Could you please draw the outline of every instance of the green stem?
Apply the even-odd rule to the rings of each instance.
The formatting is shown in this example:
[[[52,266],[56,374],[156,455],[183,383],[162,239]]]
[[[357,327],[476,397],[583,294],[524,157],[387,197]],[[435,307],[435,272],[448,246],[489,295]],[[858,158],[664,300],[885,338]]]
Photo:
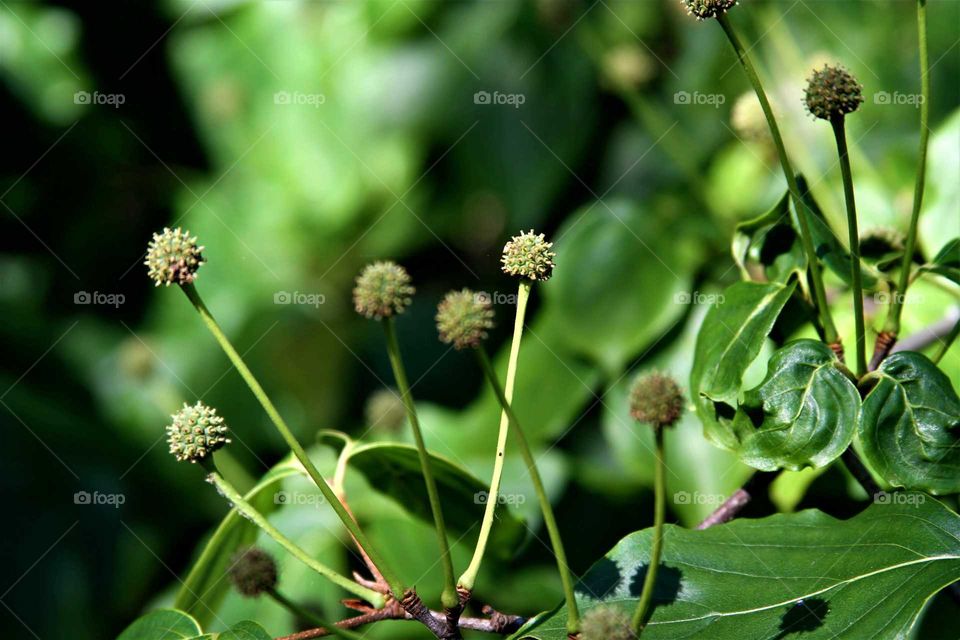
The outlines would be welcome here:
[[[841,115],[831,119],[838,151],[843,182],[847,219],[848,233],[851,257],[851,278],[855,321],[856,343],[856,371],[858,378],[865,374],[867,370],[865,347],[865,329],[858,224],[853,184],[845,133],[845,118]]]
[[[789,160],[780,131],[759,77],[739,37],[725,14],[721,14],[716,18],[726,34],[748,79],[752,85],[763,110],[789,190],[796,207],[802,245],[808,262],[816,305],[820,316],[824,339],[829,344],[838,343],[838,335],[827,304],[826,295],[819,264],[809,227],[808,218],[813,216],[800,192],[794,172]]]
[[[944,339],[935,355],[933,356],[932,361],[936,364],[938,364],[947,352],[960,333],[960,320],[959,318],[951,330]]]
[[[925,179],[929,133],[930,86],[927,35],[926,0],[917,0],[917,21],[921,79],[920,134],[917,169],[911,217],[899,276],[898,289],[890,304],[884,330],[895,335],[899,334],[904,296],[909,285],[912,260],[915,251],[919,217],[925,188]]]
[[[655,515],[652,545],[649,562],[639,601],[632,620],[632,625],[635,635],[639,638],[646,625],[649,616],[663,545],[663,532],[665,517],[665,496],[666,490],[664,442],[664,427],[657,427],[655,431],[656,448],[655,485]]]
[[[330,634],[338,637],[354,639],[355,640],[363,637],[349,631],[342,629],[326,621],[311,611],[293,601],[274,588],[266,590],[267,594],[297,618],[300,618],[315,626],[327,629]]]
[[[459,578],[458,584],[469,592],[473,589],[482,561],[492,528],[495,512],[499,499],[499,494],[506,443],[510,421],[506,412],[502,410],[500,420],[495,461],[480,531],[472,559],[468,567]],[[531,282],[525,279],[519,284],[514,328],[507,374],[505,395],[509,403],[512,399],[519,351],[523,330],[525,314],[531,288]]]
[[[396,382],[413,432],[432,513],[441,556],[440,560],[444,573],[444,586],[441,598],[443,606],[449,608],[456,607],[459,603],[454,577],[454,572],[442,509],[435,480],[431,469],[430,460],[423,437],[413,399],[410,390],[397,339],[394,317],[389,317],[382,321],[386,337],[388,354]]]
[[[207,327],[262,406],[285,441],[346,528],[382,573],[396,598],[402,598],[403,586],[388,569],[379,553],[373,548],[366,536],[341,503],[274,406],[239,354],[235,349],[203,302],[193,283],[181,287],[200,315]]]
[[[295,557],[313,570],[349,592],[368,601],[377,608],[384,605],[383,595],[373,590],[356,583],[316,560],[305,551],[276,528],[255,508],[214,468],[210,467],[212,469],[207,478],[217,489],[240,513],[251,521]]]
[[[578,632],[580,627],[578,606],[576,601],[572,574],[568,565],[566,555],[553,510],[543,484],[542,479],[525,435],[485,351],[482,347],[475,350],[482,369],[497,397],[503,411],[508,417],[539,501],[541,510],[557,563],[568,611],[567,630],[570,634]]]

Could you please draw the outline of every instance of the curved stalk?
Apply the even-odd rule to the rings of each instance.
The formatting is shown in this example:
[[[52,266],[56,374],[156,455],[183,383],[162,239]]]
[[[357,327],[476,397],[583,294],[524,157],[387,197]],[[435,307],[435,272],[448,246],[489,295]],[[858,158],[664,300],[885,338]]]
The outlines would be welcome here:
[[[434,521],[441,556],[440,560],[444,573],[444,585],[441,600],[444,607],[451,608],[457,607],[459,602],[454,581],[454,572],[441,504],[422,433],[401,356],[393,316],[382,320],[386,337],[388,354],[398,389],[404,404],[413,433]]]
[[[501,414],[494,469],[489,488],[480,532],[471,562],[458,581],[459,586],[469,591],[473,589],[483,558],[493,524],[495,510],[499,500],[499,494],[506,443],[510,421],[507,413],[504,409]],[[505,394],[508,403],[512,401],[519,349],[523,331],[525,312],[531,289],[531,282],[525,279],[519,284],[514,329],[507,372]]]
[[[819,313],[825,342],[832,345],[840,341],[828,307],[821,271],[809,228],[808,218],[813,215],[801,196],[794,172],[789,160],[780,131],[759,77],[746,50],[725,14],[721,14],[716,18],[726,34],[748,79],[752,85],[765,116],[789,190],[796,207],[802,245],[808,262],[816,306]]]
[[[639,601],[632,620],[632,627],[636,637],[640,637],[649,617],[663,545],[663,532],[665,517],[665,504],[666,480],[664,452],[664,427],[655,428],[656,451],[655,482],[655,516],[652,546],[648,568],[644,581]]]
[[[210,466],[211,471],[208,476],[208,481],[215,486],[219,493],[225,498],[245,517],[256,525],[292,555],[316,572],[351,593],[368,601],[377,608],[384,605],[383,595],[373,590],[356,583],[315,559],[276,528],[233,487],[216,469]]]
[[[912,260],[916,247],[916,238],[925,185],[925,179],[929,130],[930,86],[927,35],[926,0],[917,0],[917,20],[921,81],[920,124],[920,135],[918,155],[918,162],[910,224],[905,244],[897,291],[890,304],[884,330],[895,336],[899,334],[904,296],[909,285]]]
[[[567,561],[566,554],[553,511],[538,469],[525,435],[485,351],[481,347],[475,350],[483,371],[494,391],[501,405],[503,411],[507,414],[536,493],[558,567],[568,612],[567,629],[569,634],[577,633],[580,627],[578,606],[575,598],[574,583]]]
[[[193,283],[180,286],[198,312],[205,324],[266,412],[285,441],[346,528],[385,577],[394,596],[399,599],[403,593],[403,586],[388,569],[379,553],[371,546],[368,539],[354,519],[350,516],[283,419],[239,354],[235,349],[203,302]]]
[[[855,346],[856,358],[856,371],[858,379],[867,372],[865,349],[865,329],[858,224],[854,192],[845,132],[845,119],[842,115],[831,119],[838,151],[843,182],[851,260],[851,281],[854,307],[856,342]]]

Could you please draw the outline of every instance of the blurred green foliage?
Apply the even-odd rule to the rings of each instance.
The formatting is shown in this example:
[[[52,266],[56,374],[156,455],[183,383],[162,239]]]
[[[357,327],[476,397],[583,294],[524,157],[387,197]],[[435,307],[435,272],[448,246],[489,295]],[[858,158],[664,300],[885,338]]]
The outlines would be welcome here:
[[[4,353],[0,391],[6,508],[2,637],[108,638],[148,607],[169,604],[200,543],[227,510],[196,469],[178,465],[165,453],[162,426],[181,401],[202,398],[225,415],[236,434],[225,471],[245,490],[283,456],[281,441],[178,290],[152,290],[139,263],[152,230],[183,224],[208,247],[197,287],[304,442],[326,427],[377,440],[405,438],[364,424],[364,400],[391,378],[379,328],[354,316],[350,307],[351,279],[366,261],[390,256],[411,270],[419,295],[398,327],[430,447],[483,479],[489,478],[498,411],[471,359],[438,343],[432,323],[435,305],[448,288],[470,285],[508,301],[515,285],[498,272],[499,247],[512,232],[533,226],[556,241],[557,277],[537,289],[517,382],[517,412],[536,445],[575,572],[581,573],[624,535],[649,524],[650,437],[626,418],[624,393],[634,372],[655,365],[686,379],[703,307],[689,303],[739,278],[728,244],[736,223],[763,213],[783,194],[782,178],[763,136],[751,137],[749,105],[733,120],[734,105],[748,88],[718,28],[694,22],[671,0],[321,1],[172,0],[154,5],[13,1],[0,6],[0,90],[7,129],[0,173],[0,342]],[[831,226],[842,230],[842,203],[830,131],[805,117],[800,99],[806,73],[822,60],[841,60],[866,84],[867,104],[848,125],[862,227],[906,227],[913,184],[918,114],[898,98],[918,92],[912,3],[875,0],[827,2],[746,1],[730,15],[752,44],[797,168],[807,176]],[[933,100],[928,199],[921,223],[921,250],[928,259],[955,233],[960,165],[960,52],[955,45],[960,3],[929,0]],[[503,491],[532,498],[520,506],[530,528],[527,544],[511,562],[486,562],[476,597],[510,612],[528,614],[554,606],[561,596],[529,481],[519,461],[508,460]],[[431,531],[351,474],[351,505],[399,572],[435,601],[440,582]],[[746,468],[705,441],[691,413],[671,436],[670,491],[706,496],[728,493],[746,478]],[[276,510],[275,524],[333,566],[357,566],[329,510],[308,506]],[[782,479],[777,507],[817,506],[842,515],[849,506],[835,489],[843,474],[831,469],[815,480],[799,473]],[[252,616],[277,635],[293,629],[288,615],[268,601],[244,601],[231,592],[210,620],[215,630]],[[339,616],[338,592],[280,553],[284,591]],[[923,282],[924,303],[907,308],[905,334],[941,319],[957,293]],[[511,306],[501,301],[491,346],[502,370]],[[709,501],[673,504],[672,519],[691,526],[712,509]],[[121,507],[74,503],[80,492],[124,495]],[[122,294],[121,306],[76,304],[76,293]],[[387,622],[369,637],[411,638],[411,626]],[[960,354],[955,346],[942,363],[956,385],[960,379]],[[455,544],[455,562],[464,567],[474,540],[468,535]],[[323,304],[283,304],[283,293],[312,295]],[[851,336],[852,320],[837,309],[841,335]],[[496,104],[497,95],[522,95],[522,105]],[[332,471],[332,454],[320,446],[316,453]],[[772,509],[760,500],[747,515]]]

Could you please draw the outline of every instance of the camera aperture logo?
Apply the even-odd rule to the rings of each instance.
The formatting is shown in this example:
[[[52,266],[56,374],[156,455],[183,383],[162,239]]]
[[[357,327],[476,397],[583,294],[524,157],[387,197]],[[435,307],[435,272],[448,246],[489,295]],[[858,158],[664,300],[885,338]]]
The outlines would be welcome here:
[[[103,105],[118,108],[125,103],[126,99],[124,94],[120,93],[102,93],[98,91],[89,92],[80,90],[74,93],[73,100],[75,104],[82,105]]]
[[[508,105],[518,109],[526,100],[525,94],[519,93],[504,93],[497,91],[490,92],[483,90],[476,92],[473,97],[474,104],[481,105]]]
[[[80,291],[74,293],[74,304],[81,305],[96,305],[111,306],[118,308],[125,303],[125,295],[118,293],[108,293]]]
[[[73,495],[73,501],[75,505],[88,505],[99,506],[104,505],[118,508],[126,502],[126,498],[124,494],[120,493],[102,493],[98,491],[90,492],[80,490]]]

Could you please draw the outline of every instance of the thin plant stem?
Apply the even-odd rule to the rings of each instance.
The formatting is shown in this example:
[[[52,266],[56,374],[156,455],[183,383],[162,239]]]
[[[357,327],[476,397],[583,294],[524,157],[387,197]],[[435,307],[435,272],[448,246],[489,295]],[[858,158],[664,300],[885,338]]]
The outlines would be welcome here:
[[[529,444],[504,390],[484,349],[480,347],[475,351],[481,367],[496,395],[503,411],[507,415],[535,490],[556,560],[568,611],[567,630],[571,634],[580,631],[579,611],[575,596],[574,584],[556,519],[535,460],[532,454]]]
[[[909,285],[912,260],[916,247],[918,224],[924,192],[929,134],[930,85],[927,34],[926,0],[917,0],[917,19],[921,82],[920,123],[920,134],[916,176],[912,210],[898,282],[898,288],[890,303],[884,330],[896,336],[900,330],[901,319],[904,296]]]
[[[656,459],[654,483],[655,499],[655,515],[653,533],[653,540],[648,567],[645,577],[640,597],[632,621],[632,627],[635,634],[639,639],[647,623],[651,609],[657,575],[662,553],[665,512],[666,475],[665,466],[664,427],[655,427]]]
[[[858,377],[863,376],[867,371],[865,340],[865,330],[862,283],[858,224],[853,184],[845,131],[845,118],[841,115],[831,119],[839,156],[844,192],[851,259],[851,279],[854,308],[856,341],[855,347],[856,355],[856,372]]]
[[[230,342],[202,300],[198,292],[193,284],[181,285],[184,292],[196,309],[207,327],[262,406],[285,441],[349,532],[382,573],[396,598],[402,598],[403,586],[385,564],[379,553],[374,549],[356,521],[352,518],[309,457],[241,357]]]
[[[938,364],[947,352],[960,333],[960,319],[958,319],[951,330],[943,340],[936,354],[932,357],[932,361],[936,364]]]
[[[433,475],[429,457],[423,437],[414,402],[410,391],[405,369],[401,356],[397,338],[394,317],[388,317],[382,321],[385,333],[389,358],[397,386],[410,423],[416,445],[433,518],[441,556],[440,560],[444,574],[444,585],[441,597],[441,601],[444,607],[451,608],[458,606],[459,600],[457,595],[454,572],[443,514],[435,479]]]
[[[314,625],[328,629],[329,635],[354,640],[359,640],[363,637],[356,633],[348,630],[342,629],[318,616],[311,611],[293,601],[280,592],[276,588],[272,588],[265,591],[269,596],[295,616],[300,618]]]
[[[510,421],[507,413],[504,409],[501,413],[495,461],[480,531],[472,559],[468,567],[459,578],[458,585],[471,592],[478,574],[490,535],[498,502],[506,444]],[[530,282],[524,278],[519,285],[513,335],[506,379],[505,396],[508,402],[512,401],[519,351],[523,330],[525,314],[531,288]]]
[[[808,218],[813,215],[800,192],[793,169],[790,163],[780,131],[760,79],[747,52],[732,25],[724,13],[716,18],[726,34],[756,94],[766,119],[790,193],[795,204],[803,249],[807,259],[816,306],[819,313],[825,342],[832,344],[838,343],[839,338],[828,307],[821,271],[809,227]]]
[[[256,525],[266,534],[273,539],[287,551],[311,569],[351,593],[368,601],[376,607],[383,606],[384,600],[383,595],[373,590],[356,583],[315,559],[303,549],[287,537],[275,527],[254,507],[213,467],[207,467],[211,471],[208,476],[208,481],[215,486],[219,493],[231,503],[237,511]]]

